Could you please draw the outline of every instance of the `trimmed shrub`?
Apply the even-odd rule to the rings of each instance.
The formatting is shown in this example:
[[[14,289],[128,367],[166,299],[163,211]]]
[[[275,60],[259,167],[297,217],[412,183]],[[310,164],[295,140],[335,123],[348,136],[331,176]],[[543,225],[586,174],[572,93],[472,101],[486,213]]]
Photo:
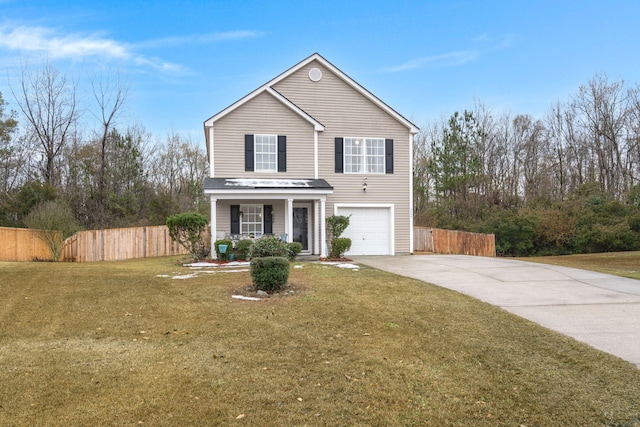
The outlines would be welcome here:
[[[350,219],[351,215],[346,216],[332,215],[334,216],[327,217],[326,220],[329,229],[329,233],[331,238],[339,238],[349,225],[350,223]]]
[[[236,251],[237,259],[241,260],[245,260],[249,259],[250,254],[254,244],[254,241],[251,239],[240,239],[236,244]]]
[[[352,242],[350,238],[333,238],[331,241],[331,250],[330,256],[333,258],[342,258],[345,252],[348,251],[351,247]]]
[[[276,291],[282,288],[287,282],[289,275],[289,269],[290,267],[288,259],[284,257],[261,257],[259,258],[252,258],[250,265],[250,271],[253,282],[258,290],[269,291]]]
[[[232,240],[222,239],[220,240],[215,241],[214,245],[215,251],[219,260],[227,260],[229,256],[229,255],[232,251]],[[222,254],[219,247],[221,245],[227,245],[226,253]]]
[[[351,246],[351,239],[347,238],[342,238],[340,237],[349,225],[351,215],[345,216],[334,215],[326,218],[330,240],[330,252],[329,256],[332,258],[342,258],[345,252],[349,250]]]
[[[276,236],[264,236],[254,241],[254,245],[249,254],[251,258],[270,257],[288,257],[288,253],[287,244],[278,237]]]
[[[289,242],[291,243],[286,243],[288,255],[288,259],[291,261],[295,259],[297,255],[301,252],[302,248],[302,244],[299,242]]]

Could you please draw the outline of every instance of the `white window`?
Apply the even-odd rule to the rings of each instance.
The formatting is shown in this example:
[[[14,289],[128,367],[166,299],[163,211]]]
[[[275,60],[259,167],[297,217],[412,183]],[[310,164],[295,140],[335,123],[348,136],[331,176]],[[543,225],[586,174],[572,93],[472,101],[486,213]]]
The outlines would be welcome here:
[[[255,134],[254,139],[255,171],[264,172],[277,172],[277,135]]]
[[[252,234],[256,237],[263,235],[263,205],[251,205],[241,205],[240,208],[241,215],[240,216],[240,234]]]
[[[344,139],[344,173],[374,173],[385,174],[385,142],[384,138],[362,138],[348,137]]]

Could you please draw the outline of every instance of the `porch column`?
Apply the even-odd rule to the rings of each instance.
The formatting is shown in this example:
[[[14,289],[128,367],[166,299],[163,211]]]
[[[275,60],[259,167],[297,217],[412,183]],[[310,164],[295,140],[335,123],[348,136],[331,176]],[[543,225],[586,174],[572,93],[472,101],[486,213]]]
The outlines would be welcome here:
[[[210,224],[211,246],[211,258],[216,260],[217,254],[214,248],[214,244],[216,240],[217,226],[217,199],[211,196],[210,200],[211,220]]]
[[[285,228],[287,235],[287,242],[292,242],[293,240],[293,200],[295,199],[287,199],[287,213],[285,223]]]
[[[320,256],[322,257],[327,257],[326,236],[326,200],[321,198],[320,203],[320,249],[321,247]]]
[[[320,219],[319,206],[319,201],[314,199],[313,204],[313,253],[319,255],[320,253],[320,239],[319,235],[320,227],[319,223]]]

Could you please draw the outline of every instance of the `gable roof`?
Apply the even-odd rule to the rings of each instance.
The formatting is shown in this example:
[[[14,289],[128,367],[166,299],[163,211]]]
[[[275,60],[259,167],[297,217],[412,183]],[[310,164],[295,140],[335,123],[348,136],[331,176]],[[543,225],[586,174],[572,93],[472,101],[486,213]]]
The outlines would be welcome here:
[[[295,112],[310,123],[314,125],[315,130],[324,130],[324,126],[317,120],[272,88],[277,83],[286,78],[313,61],[317,61],[362,95],[409,129],[412,134],[418,133],[418,127],[393,109],[324,58],[319,53],[315,53],[282,73],[273,79],[211,117],[204,122],[205,129],[208,127],[213,126],[214,122],[223,117],[230,112],[234,110],[263,92],[269,93],[286,106]]]

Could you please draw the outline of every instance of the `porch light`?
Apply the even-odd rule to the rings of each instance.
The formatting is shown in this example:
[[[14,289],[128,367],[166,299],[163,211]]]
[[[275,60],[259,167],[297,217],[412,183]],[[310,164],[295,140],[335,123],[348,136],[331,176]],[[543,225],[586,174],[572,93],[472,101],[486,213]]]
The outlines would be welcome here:
[[[365,180],[363,184],[362,185],[362,190],[365,194],[366,193],[367,187],[366,177]]]

